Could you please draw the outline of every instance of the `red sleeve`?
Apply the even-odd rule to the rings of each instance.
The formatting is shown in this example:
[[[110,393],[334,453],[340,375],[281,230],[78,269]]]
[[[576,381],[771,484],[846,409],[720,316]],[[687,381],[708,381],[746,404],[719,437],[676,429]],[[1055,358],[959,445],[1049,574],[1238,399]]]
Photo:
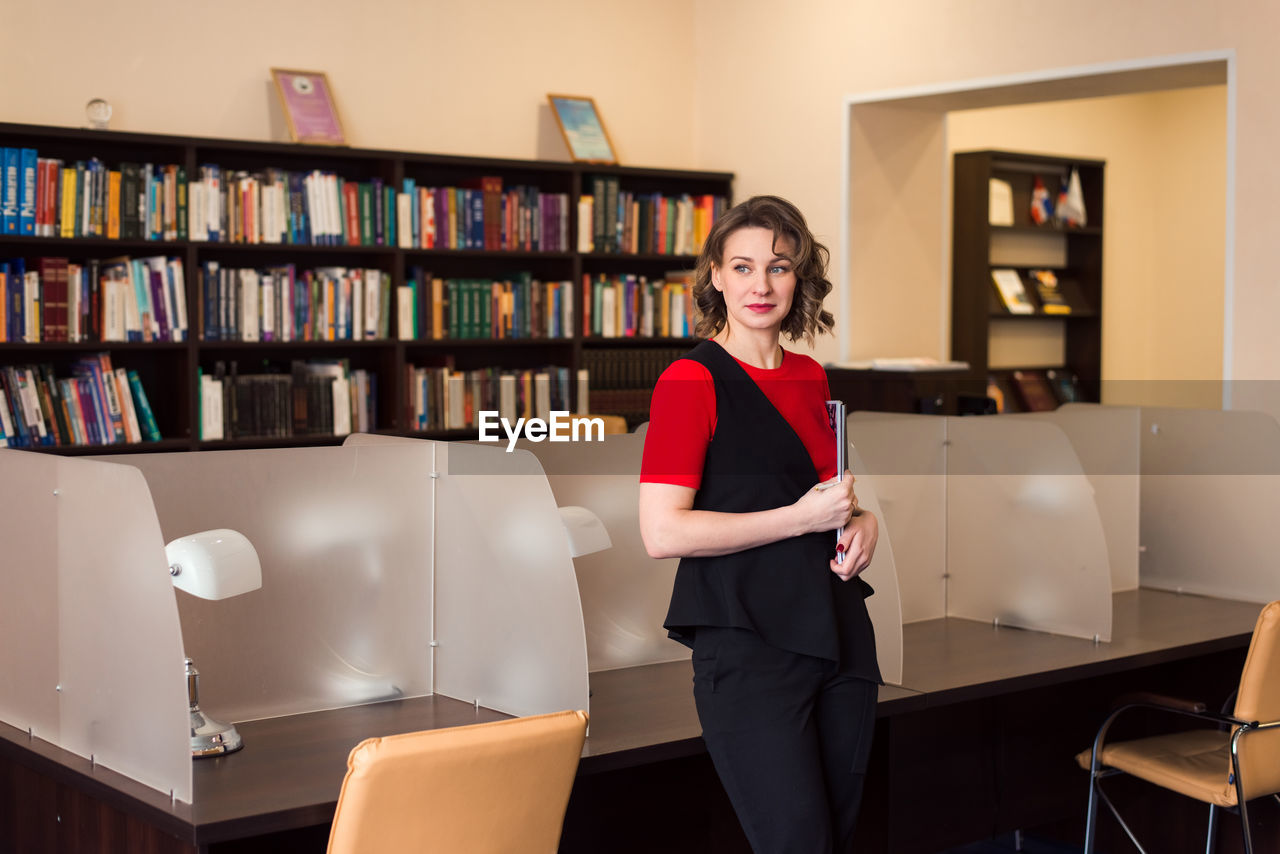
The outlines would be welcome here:
[[[706,450],[714,432],[716,421],[716,395],[710,373],[703,364],[688,359],[679,359],[664,371],[655,387],[650,408],[650,419],[645,441],[640,481],[678,485],[696,489],[700,487]]]

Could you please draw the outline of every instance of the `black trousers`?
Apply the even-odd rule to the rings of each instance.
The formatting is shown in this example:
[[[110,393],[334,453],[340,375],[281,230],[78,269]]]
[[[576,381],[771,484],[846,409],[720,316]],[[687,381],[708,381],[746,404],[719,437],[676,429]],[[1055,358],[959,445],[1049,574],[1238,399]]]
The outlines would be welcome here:
[[[874,728],[878,686],[864,679],[841,674],[836,662],[771,647],[749,629],[701,627],[696,632],[693,656],[695,699],[706,747],[754,852],[761,854],[843,854],[850,852]]]

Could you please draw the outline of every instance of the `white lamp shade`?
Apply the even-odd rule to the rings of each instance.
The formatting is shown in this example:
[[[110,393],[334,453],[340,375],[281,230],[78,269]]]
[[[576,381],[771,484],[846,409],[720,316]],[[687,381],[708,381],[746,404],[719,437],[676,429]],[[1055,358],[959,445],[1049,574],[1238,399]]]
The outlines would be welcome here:
[[[176,587],[202,599],[220,600],[258,589],[262,586],[261,565],[255,549],[244,535],[232,529],[215,529],[178,538],[166,545],[165,552]]]
[[[571,505],[558,508],[569,541],[571,556],[577,557],[594,553],[612,547],[611,539],[602,521],[590,510],[582,506]]]

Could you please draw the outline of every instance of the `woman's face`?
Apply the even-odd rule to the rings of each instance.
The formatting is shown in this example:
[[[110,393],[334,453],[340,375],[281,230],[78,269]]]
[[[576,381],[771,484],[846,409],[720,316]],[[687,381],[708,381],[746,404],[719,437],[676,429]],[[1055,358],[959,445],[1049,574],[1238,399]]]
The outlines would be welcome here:
[[[796,285],[796,277],[792,257],[794,249],[788,237],[780,236],[775,243],[773,230],[759,227],[743,227],[731,233],[726,239],[721,263],[712,265],[712,285],[723,294],[730,330],[772,330],[776,335],[790,310]]]

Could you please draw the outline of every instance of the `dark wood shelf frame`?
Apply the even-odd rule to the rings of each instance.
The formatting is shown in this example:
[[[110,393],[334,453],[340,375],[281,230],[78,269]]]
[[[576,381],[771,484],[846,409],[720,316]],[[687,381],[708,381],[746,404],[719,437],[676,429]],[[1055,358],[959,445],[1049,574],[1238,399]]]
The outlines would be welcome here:
[[[139,369],[164,439],[158,443],[43,447],[33,449],[76,454],[130,453],[139,451],[275,447],[340,441],[342,437],[247,438],[206,443],[198,438],[198,369],[210,370],[218,358],[269,360],[312,353],[332,357],[348,356],[379,373],[379,433],[437,438],[467,438],[458,431],[423,433],[407,429],[405,407],[407,396],[406,367],[417,359],[462,354],[469,367],[486,354],[491,365],[528,367],[535,361],[568,367],[574,376],[592,350],[620,347],[693,346],[691,338],[512,338],[489,340],[369,340],[290,342],[201,341],[197,324],[199,297],[196,271],[204,260],[247,265],[286,263],[374,267],[390,273],[393,289],[405,283],[412,266],[431,266],[438,275],[466,277],[498,276],[522,267],[540,278],[572,281],[579,301],[584,273],[631,272],[658,275],[665,271],[692,269],[695,258],[685,255],[420,249],[391,246],[320,246],[272,243],[124,240],[0,235],[0,258],[69,257],[78,260],[116,256],[169,255],[183,260],[191,340],[179,343],[89,342],[65,343],[0,343],[0,366],[50,362],[60,369],[87,353],[108,351],[117,362]],[[355,179],[380,178],[397,189],[405,177],[449,186],[496,173],[509,185],[526,184],[569,195],[569,236],[577,235],[577,199],[590,189],[590,177],[601,174],[619,177],[623,190],[672,194],[716,194],[732,203],[732,173],[479,157],[137,133],[0,123],[0,146],[36,148],[40,156],[72,161],[100,157],[110,166],[130,160],[181,164],[192,181],[201,164],[212,162],[231,169],[327,170]],[[575,305],[575,318],[581,319],[581,305]]]
[[[968,378],[983,385],[990,372],[989,349],[992,326],[998,323],[1060,321],[1064,340],[1063,364],[1036,366],[1065,369],[1077,375],[1081,400],[1097,402],[1101,395],[1102,274],[1104,161],[1051,155],[988,150],[957,153],[954,158],[951,358],[970,363]],[[1058,270],[1063,292],[1072,307],[1071,314],[1049,314],[1037,309],[1034,314],[1016,315],[1004,310],[990,274],[997,267]],[[1034,179],[1039,176],[1052,196],[1073,168],[1079,171],[1088,219],[1086,226],[1074,227],[1033,224],[1029,210]],[[1066,264],[993,263],[991,257],[992,237],[1004,233],[1018,235],[1059,235],[1065,244]],[[1007,180],[1013,191],[1014,224],[1006,227],[989,224],[989,182],[992,177]],[[1030,298],[1039,305],[1033,286],[1023,278]]]

